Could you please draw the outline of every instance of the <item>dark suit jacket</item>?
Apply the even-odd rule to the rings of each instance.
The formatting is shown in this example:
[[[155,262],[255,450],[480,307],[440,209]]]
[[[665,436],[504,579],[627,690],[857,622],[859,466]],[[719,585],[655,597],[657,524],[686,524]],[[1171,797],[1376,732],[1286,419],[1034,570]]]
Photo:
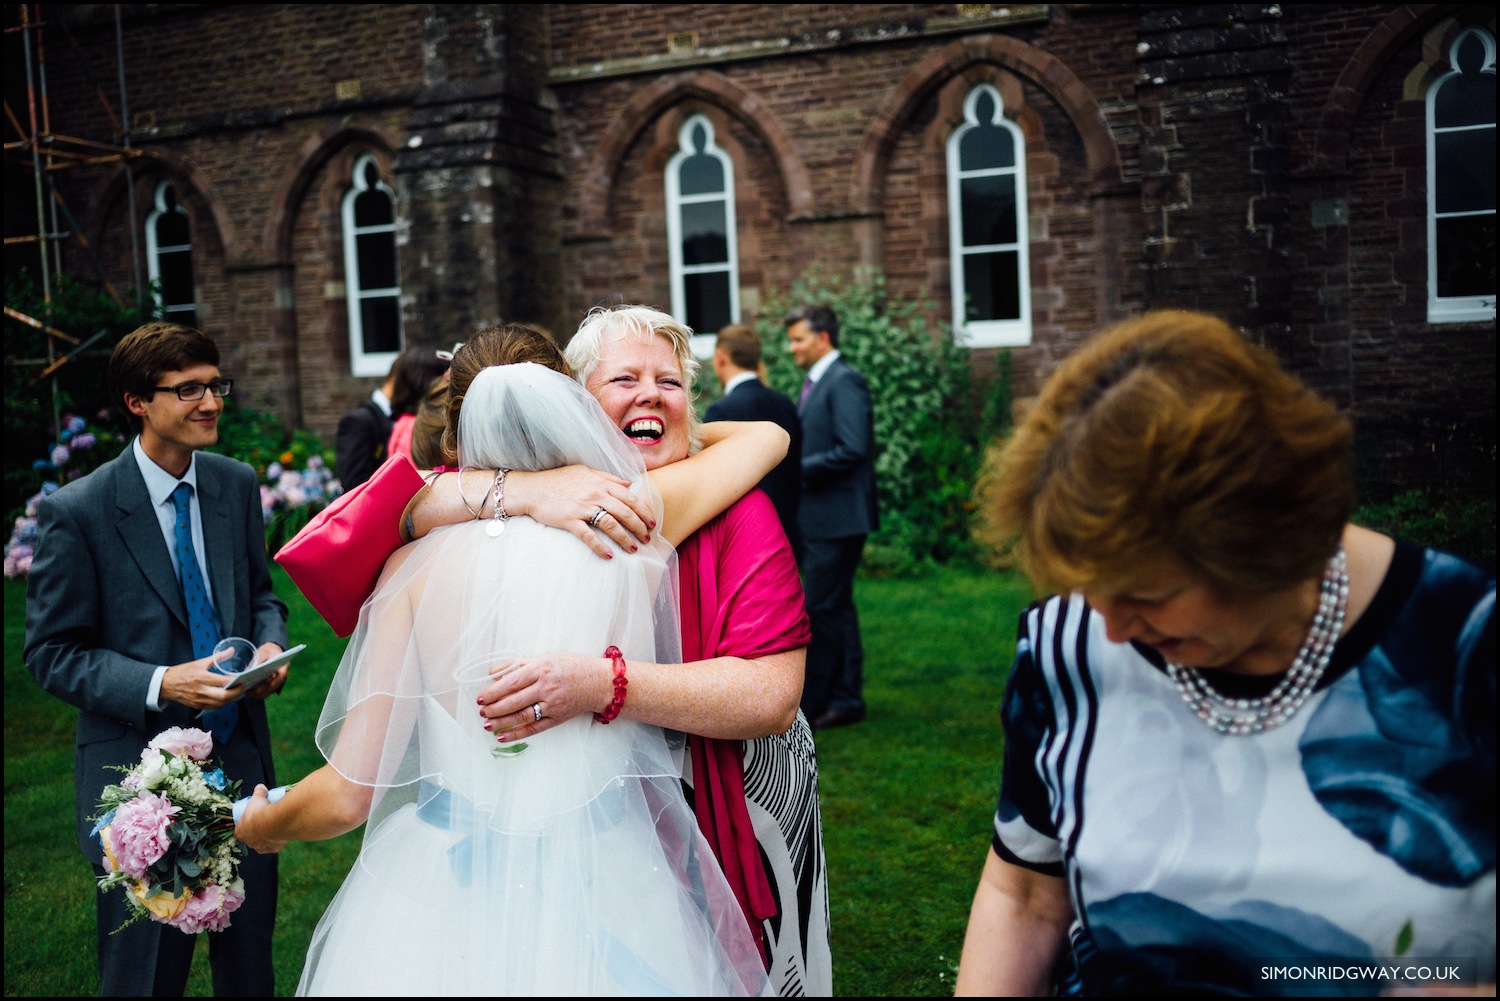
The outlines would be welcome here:
[[[336,430],[336,449],[335,470],[343,489],[347,490],[367,480],[387,457],[387,447],[395,419],[386,415],[373,401],[367,400],[341,417]]]
[[[789,398],[756,379],[749,379],[736,386],[733,391],[708,407],[705,416],[708,421],[732,420],[739,421],[773,421],[789,433],[790,441],[786,458],[757,484],[771,500],[795,553],[800,551],[800,530],[798,524],[800,497],[802,431],[795,404]]]
[[[876,451],[871,396],[865,378],[840,357],[827,369],[798,409],[803,431],[801,468],[802,488],[799,522],[804,540],[843,538],[871,533],[879,526],[874,465]]]
[[[76,811],[80,849],[97,866],[102,854],[90,820],[103,787],[123,777],[106,766],[134,763],[150,738],[168,726],[196,726],[196,710],[173,704],[156,714],[145,707],[154,669],[194,659],[186,611],[169,552],[131,447],[117,458],[41,501],[38,512],[39,539],[28,579],[25,663],[43,689],[78,708],[75,771]],[[288,646],[285,605],[273,594],[266,553],[257,474],[249,465],[214,453],[197,453],[197,481],[207,562],[222,634]],[[275,782],[264,702],[241,698],[242,725],[227,747],[215,747],[231,779],[242,779],[247,794],[256,781]]]

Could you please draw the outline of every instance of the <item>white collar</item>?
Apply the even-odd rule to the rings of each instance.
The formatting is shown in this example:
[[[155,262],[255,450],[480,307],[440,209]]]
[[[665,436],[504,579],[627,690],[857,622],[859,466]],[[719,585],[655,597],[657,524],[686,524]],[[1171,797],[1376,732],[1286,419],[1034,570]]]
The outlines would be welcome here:
[[[191,457],[188,469],[180,480],[155,463],[145,452],[137,435],[133,443],[133,453],[148,491],[148,495],[154,505],[159,505],[168,500],[179,483],[188,483],[193,489],[194,495],[197,495],[196,474],[196,451]]]
[[[389,418],[392,414],[392,400],[386,396],[378,387],[371,394],[371,401]]]
[[[815,383],[820,380],[827,370],[840,356],[840,352],[836,349],[832,349],[818,360],[809,368],[807,378]]]
[[[743,371],[731,378],[725,383],[722,394],[726,396],[739,386],[749,381],[758,379],[757,373],[750,371]]]

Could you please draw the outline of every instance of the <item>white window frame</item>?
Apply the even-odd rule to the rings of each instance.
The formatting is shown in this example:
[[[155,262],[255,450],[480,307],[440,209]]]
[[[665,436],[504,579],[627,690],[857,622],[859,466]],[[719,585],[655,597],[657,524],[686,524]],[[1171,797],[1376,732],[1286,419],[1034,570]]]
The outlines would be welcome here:
[[[172,180],[161,180],[153,193],[153,209],[147,218],[145,227],[148,274],[149,281],[159,290],[158,303],[166,320],[179,322],[183,314],[189,314],[190,325],[196,326],[196,281],[191,265],[191,221],[182,205]],[[164,286],[156,284],[162,279],[161,257],[169,254],[187,254],[189,263],[190,285],[194,299],[187,302],[166,302]],[[163,218],[171,215],[181,215],[188,224],[189,242],[185,244],[159,244],[158,227]],[[175,204],[168,204],[168,194],[174,196]]]
[[[396,254],[396,231],[395,192],[383,179],[378,179],[374,189],[386,195],[392,203],[391,223],[360,227],[355,223],[355,201],[371,189],[365,178],[369,167],[375,167],[375,176],[379,178],[378,164],[373,155],[365,154],[357,159],[352,170],[352,184],[342,200],[341,211],[345,266],[345,281],[348,321],[351,374],[357,377],[386,376],[404,348],[404,325],[400,308],[400,286],[364,289],[359,286],[358,238],[363,235],[389,233]],[[391,298],[397,302],[398,346],[394,352],[368,352],[364,348],[362,304],[366,299]]]
[[[1026,170],[1026,145],[1023,131],[1004,115],[1004,105],[1000,93],[991,84],[980,84],[970,91],[964,101],[964,123],[954,130],[947,143],[947,165],[950,269],[954,333],[959,342],[970,348],[1021,346],[1030,344],[1032,335],[1029,254],[1029,224]],[[985,176],[1012,176],[1016,192],[1016,243],[963,245],[962,180]],[[967,292],[964,268],[964,258],[972,253],[990,252],[1012,250],[1017,254],[1019,317],[1011,320],[966,321]],[[980,126],[999,126],[1012,134],[1016,154],[1014,166],[963,171],[959,162],[960,143],[966,134]],[[977,104],[984,95],[993,100],[993,115],[989,122],[979,122]]]
[[[1494,37],[1482,28],[1472,27],[1461,32],[1448,49],[1450,71],[1434,81],[1428,89],[1426,96],[1427,244],[1428,307],[1427,318],[1429,323],[1492,321],[1496,318],[1495,294],[1441,297],[1438,293],[1439,254],[1437,227],[1439,219],[1496,214],[1494,209],[1439,213],[1437,206],[1437,138],[1439,134],[1487,129],[1494,135],[1495,123],[1440,129],[1435,123],[1435,105],[1438,92],[1447,82],[1461,75],[1458,63],[1458,52],[1461,45],[1471,37],[1478,38],[1484,47],[1485,61],[1479,72],[1494,76],[1496,50]]]
[[[672,314],[678,321],[687,324],[686,276],[696,274],[726,273],[728,277],[730,323],[741,322],[733,160],[716,145],[713,124],[704,114],[694,114],[685,121],[679,131],[679,148],[667,164],[665,172],[668,242]],[[727,260],[709,264],[685,265],[683,261],[683,241],[682,212],[685,206],[708,202],[723,202],[725,211]],[[704,194],[682,195],[680,188],[680,170],[684,160],[701,152],[719,160],[726,183],[722,191]],[[718,331],[694,332],[691,351],[700,359],[711,359]],[[701,127],[705,134],[704,149],[699,151],[693,147],[692,131]]]

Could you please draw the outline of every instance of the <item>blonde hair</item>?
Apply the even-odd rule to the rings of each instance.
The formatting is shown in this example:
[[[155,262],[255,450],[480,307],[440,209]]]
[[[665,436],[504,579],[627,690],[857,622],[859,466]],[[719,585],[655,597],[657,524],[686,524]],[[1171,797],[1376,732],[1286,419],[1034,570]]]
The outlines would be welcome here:
[[[1188,311],[1156,311],[1105,329],[1061,364],[1007,441],[992,449],[977,488],[982,513],[978,537],[1001,553],[1017,556],[1035,584],[1044,589],[1070,590],[1135,584],[1144,565],[1172,556],[1216,584],[1244,592],[1276,591],[1317,575],[1336,546],[1354,505],[1352,431],[1347,418],[1285,371],[1269,352],[1251,343],[1218,318]]]
[[[640,305],[622,305],[614,307],[596,307],[589,312],[563,352],[578,382],[587,388],[589,379],[602,359],[606,338],[619,341],[631,336],[646,343],[654,336],[663,337],[671,345],[682,374],[689,404],[687,408],[690,451],[696,451],[701,445],[701,423],[692,402],[696,395],[696,377],[700,364],[691,351],[692,330],[668,314],[654,308]]]

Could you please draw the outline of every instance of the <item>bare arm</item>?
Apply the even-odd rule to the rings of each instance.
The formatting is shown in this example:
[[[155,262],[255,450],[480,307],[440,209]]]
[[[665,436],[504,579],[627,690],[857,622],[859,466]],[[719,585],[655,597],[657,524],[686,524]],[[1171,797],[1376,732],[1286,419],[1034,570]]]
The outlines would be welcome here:
[[[291,841],[313,841],[333,838],[356,828],[367,819],[371,806],[373,788],[351,782],[330,765],[325,765],[294,785],[279,802],[269,803],[266,798],[266,786],[258,785],[236,828],[236,836],[256,851],[265,854],[278,853]]]
[[[805,647],[754,659],[722,657],[680,665],[627,661],[628,693],[620,717],[708,737],[724,739],[748,739],[786,732],[795,720],[802,689]],[[481,694],[481,713],[506,741],[518,740],[549,729],[581,713],[604,711],[613,696],[613,667],[611,659],[559,652],[542,657],[521,658]],[[545,718],[536,722],[531,706],[540,703]]]
[[[1049,996],[1052,991],[1052,974],[1067,940],[1067,932],[1073,916],[1065,881],[1006,862],[990,851],[972,904],[955,989],[955,996]]]
[[[785,456],[791,438],[772,422],[715,422],[703,426],[704,448],[693,456],[649,472],[664,504],[661,533],[674,547],[753,488]],[[612,548],[597,533],[602,532],[628,551],[647,541],[656,525],[648,504],[630,490],[627,481],[580,466],[571,466],[556,470],[508,473],[503,489],[506,513],[527,515],[544,524],[571,532],[604,559],[613,556]],[[411,537],[420,537],[436,527],[494,515],[491,493],[494,471],[468,470],[461,474],[444,473],[416,497],[407,512],[411,520]],[[588,522],[600,507],[609,515],[593,527]]]

